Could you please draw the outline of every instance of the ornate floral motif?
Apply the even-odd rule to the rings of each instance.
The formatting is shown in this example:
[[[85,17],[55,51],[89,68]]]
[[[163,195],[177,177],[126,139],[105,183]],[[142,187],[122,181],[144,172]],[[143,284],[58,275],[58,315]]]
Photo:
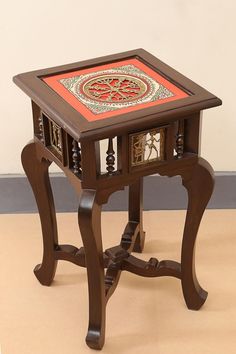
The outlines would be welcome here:
[[[151,102],[174,96],[172,92],[152,78],[140,69],[131,64],[110,69],[93,72],[86,74],[60,79],[59,82],[77,98],[82,103],[95,114],[113,111],[121,108],[125,108],[139,104]]]
[[[113,102],[130,101],[138,98],[142,96],[147,90],[147,86],[144,81],[134,77],[126,75],[103,75],[90,80],[83,86],[84,93],[89,97],[95,100],[109,102]]]

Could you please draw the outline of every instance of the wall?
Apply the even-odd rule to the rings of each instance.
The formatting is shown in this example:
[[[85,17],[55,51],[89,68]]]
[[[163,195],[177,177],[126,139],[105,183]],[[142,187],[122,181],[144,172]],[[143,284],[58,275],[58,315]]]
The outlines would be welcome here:
[[[202,143],[202,156],[211,162],[216,171],[236,171],[236,158],[231,158],[236,151],[236,107],[234,99],[234,86],[236,54],[235,45],[235,24],[236,2],[232,0],[221,1],[217,0],[167,0],[163,1],[155,0],[136,1],[132,0],[114,1],[101,0],[97,1],[63,0],[52,1],[44,0],[38,1],[23,0],[4,2],[0,12],[1,74],[0,87],[1,91],[0,102],[1,109],[0,174],[23,173],[20,161],[20,153],[23,146],[32,136],[31,109],[29,98],[14,85],[11,80],[12,76],[18,73],[67,63],[141,47],[149,51],[210,91],[223,99],[223,106],[204,112]]]

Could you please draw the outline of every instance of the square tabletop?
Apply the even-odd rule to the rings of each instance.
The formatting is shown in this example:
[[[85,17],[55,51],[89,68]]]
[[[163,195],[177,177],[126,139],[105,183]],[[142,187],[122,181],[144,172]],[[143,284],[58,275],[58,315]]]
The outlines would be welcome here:
[[[14,77],[14,82],[26,92],[36,104],[40,106],[42,110],[76,138],[80,139],[105,135],[120,129],[131,129],[137,126],[141,129],[155,121],[161,123],[181,116],[185,117],[197,111],[222,104],[221,100],[142,49],[112,55],[57,67],[20,74]]]

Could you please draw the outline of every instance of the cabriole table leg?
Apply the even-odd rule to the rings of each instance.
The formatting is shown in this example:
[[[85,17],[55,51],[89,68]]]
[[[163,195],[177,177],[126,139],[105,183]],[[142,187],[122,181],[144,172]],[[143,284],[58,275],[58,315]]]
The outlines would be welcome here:
[[[80,200],[78,212],[78,218],[80,230],[84,246],[86,261],[89,296],[89,325],[86,340],[87,345],[94,349],[100,349],[103,347],[105,336],[105,291],[104,274],[103,251],[101,233],[101,206],[97,204],[96,197],[96,190],[83,190]]]
[[[186,304],[189,309],[198,310],[204,303],[207,297],[207,292],[201,288],[196,275],[195,266],[195,256],[194,258],[195,243],[199,226],[204,212],[213,191],[214,183],[214,175],[213,170],[210,165],[206,160],[199,158],[197,163],[192,171],[190,178],[183,177],[183,184],[187,190],[189,199],[182,244],[181,265],[181,272],[182,276],[181,279],[183,292]]]
[[[39,159],[36,152],[37,146],[33,141],[26,145],[22,152],[22,162],[24,169],[32,188],[35,197],[39,212],[41,223],[43,239],[43,254],[42,263],[35,267],[34,272],[37,278],[41,284],[49,286],[52,282],[56,271],[57,263],[54,256],[54,252],[58,245],[57,227],[55,210],[53,196],[50,183],[48,171],[51,162],[45,159]]]

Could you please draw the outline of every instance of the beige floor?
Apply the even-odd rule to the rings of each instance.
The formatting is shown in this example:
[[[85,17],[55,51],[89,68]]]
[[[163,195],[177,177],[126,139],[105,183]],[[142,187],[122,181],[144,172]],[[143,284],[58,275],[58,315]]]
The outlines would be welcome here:
[[[202,309],[197,312],[187,310],[183,300],[180,284],[177,279],[167,278],[150,279],[138,277],[132,274],[123,273],[118,287],[107,307],[107,322],[106,343],[102,353],[189,354],[236,354],[236,210],[206,211],[199,233],[197,252],[197,272],[201,283],[209,292],[208,300]],[[88,306],[86,276],[85,269],[79,268],[70,263],[60,262],[54,282],[51,287],[42,287],[33,276],[32,269],[41,257],[41,242],[38,215],[0,215],[0,243],[0,340],[3,354],[77,354],[94,352],[85,346],[84,338],[86,333],[88,316]],[[141,256],[147,259],[154,255],[160,259],[179,259],[180,243],[180,235],[183,227],[184,211],[160,211],[158,212],[146,212],[144,218],[145,229],[147,233],[145,253]],[[119,242],[119,238],[126,221],[126,212],[103,213],[104,247],[108,247]],[[81,244],[75,214],[58,214],[58,220],[61,243]]]

